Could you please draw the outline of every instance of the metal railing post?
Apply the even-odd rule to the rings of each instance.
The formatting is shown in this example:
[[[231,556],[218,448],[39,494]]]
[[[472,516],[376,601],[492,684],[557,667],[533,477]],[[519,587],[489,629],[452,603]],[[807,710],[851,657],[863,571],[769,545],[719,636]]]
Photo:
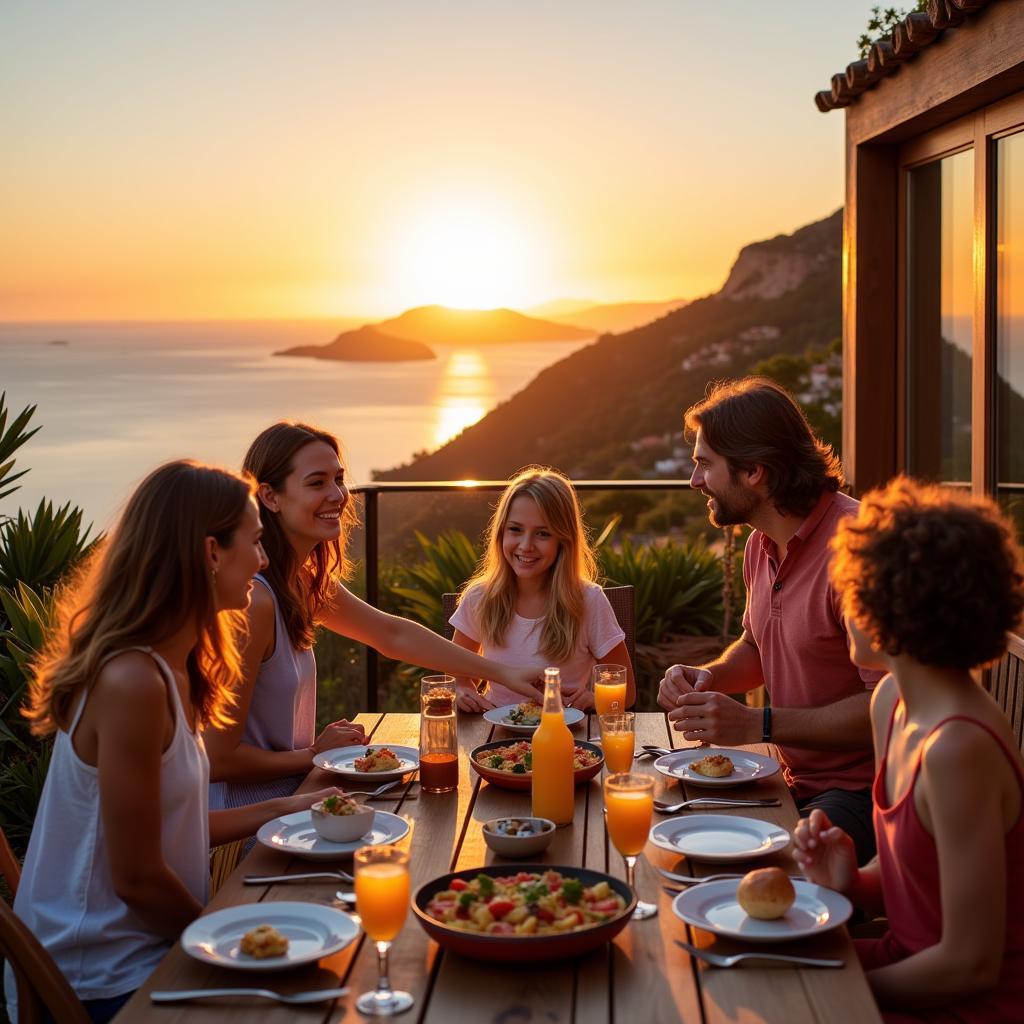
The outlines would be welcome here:
[[[379,535],[378,522],[378,492],[374,489],[368,489],[363,492],[365,496],[365,551],[366,597],[367,603],[374,607],[379,607],[378,554]],[[370,712],[376,712],[378,708],[378,695],[379,677],[378,654],[375,648],[369,645],[366,649],[367,707]]]

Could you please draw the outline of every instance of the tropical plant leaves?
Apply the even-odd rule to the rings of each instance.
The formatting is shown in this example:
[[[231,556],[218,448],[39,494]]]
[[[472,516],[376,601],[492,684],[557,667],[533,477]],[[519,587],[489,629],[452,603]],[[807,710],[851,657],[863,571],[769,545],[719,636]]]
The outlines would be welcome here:
[[[14,453],[32,437],[40,428],[38,426],[31,430],[25,430],[36,410],[36,405],[27,406],[8,424],[8,410],[6,404],[6,392],[1,392],[0,397],[0,500],[17,490],[19,486],[12,486],[14,481],[25,475],[29,470],[11,473],[15,464]]]
[[[30,517],[20,510],[16,516],[0,524],[0,586],[12,590],[20,581],[37,591],[54,586],[93,546],[87,539],[92,527],[82,528],[83,512],[68,503],[56,509],[50,501],[44,498]]]

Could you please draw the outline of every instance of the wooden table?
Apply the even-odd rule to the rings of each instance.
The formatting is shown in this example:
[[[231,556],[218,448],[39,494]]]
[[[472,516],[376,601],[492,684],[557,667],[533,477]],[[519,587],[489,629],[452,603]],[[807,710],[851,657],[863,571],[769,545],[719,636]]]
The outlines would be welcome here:
[[[786,947],[784,951],[846,959],[843,970],[745,967],[721,970],[694,961],[672,941],[678,937],[726,953],[741,947],[687,926],[671,912],[672,897],[662,890],[657,873],[643,859],[636,870],[641,897],[659,902],[658,917],[630,924],[613,943],[580,960],[516,968],[475,962],[438,950],[411,915],[391,950],[391,983],[414,994],[415,1008],[397,1020],[430,1024],[528,1024],[685,1021],[697,1024],[755,1024],[759,1022],[878,1022],[880,1017],[844,927]],[[376,984],[376,956],[362,935],[346,949],[311,966],[283,973],[245,974],[200,964],[175,946],[116,1019],[119,1024],[141,1022],[197,1024],[220,1022],[361,1022],[353,1000]],[[468,751],[480,743],[509,735],[474,716],[459,717],[461,756],[459,789],[451,794],[410,797],[419,787],[409,787],[403,800],[375,805],[400,812],[413,826],[403,843],[409,848],[413,888],[449,871],[491,863],[495,858],[483,841],[480,823],[495,816],[529,814],[529,795],[483,784],[468,765]],[[606,839],[599,778],[577,789],[575,825],[560,831],[542,859],[553,864],[586,866],[624,877],[623,860]],[[243,903],[280,900],[328,901],[337,887],[329,883],[295,883],[258,887],[241,885],[242,874],[313,870],[318,866],[257,845],[210,903],[209,911]],[[156,1007],[147,998],[150,989],[227,987],[252,984],[288,991],[348,985],[351,994],[338,1002],[309,1007],[288,1007],[264,1002],[228,1003],[224,1000]],[[780,775],[728,791],[733,796],[781,796],[782,808],[742,808],[742,813],[793,828],[797,814]],[[418,716],[413,714],[360,715],[372,741],[418,745]],[[637,743],[682,746],[660,712],[637,715]],[[707,875],[714,867],[690,863],[648,844],[647,857],[665,867]],[[331,784],[337,778],[315,769],[303,785],[309,790]],[[748,866],[792,865],[787,853]],[[581,738],[597,726],[593,716],[575,730]],[[649,759],[640,759],[636,770],[654,774]],[[657,796],[665,795],[667,781],[658,776]]]

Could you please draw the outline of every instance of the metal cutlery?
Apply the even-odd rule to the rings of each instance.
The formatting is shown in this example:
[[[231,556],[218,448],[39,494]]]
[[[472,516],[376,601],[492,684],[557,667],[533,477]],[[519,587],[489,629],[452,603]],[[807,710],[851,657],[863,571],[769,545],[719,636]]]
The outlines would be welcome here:
[[[660,814],[671,814],[690,807],[776,807],[781,806],[781,801],[777,798],[747,799],[708,796],[688,799],[680,802],[669,804],[654,802],[654,809]]]
[[[744,878],[745,872],[735,872],[717,873],[706,876],[698,877],[675,873],[655,865],[656,869],[663,877],[684,885],[694,885],[712,881]],[[802,875],[790,875],[790,879],[803,881],[805,880]]]
[[[379,796],[398,785],[401,780],[393,780],[382,785],[375,790],[371,791],[346,791],[345,796],[351,796],[362,795],[368,798],[373,798]]]
[[[677,752],[666,748],[648,745],[644,745],[641,751],[634,755],[634,759],[646,756],[650,756],[656,758]]]
[[[761,952],[746,952],[730,955],[717,954],[677,939],[674,942],[693,956],[717,967],[726,968],[748,961],[785,963],[807,967],[838,968],[845,966],[845,961],[840,959],[810,958],[784,954]]]
[[[302,881],[326,880],[353,883],[354,879],[352,875],[340,870],[327,870],[323,871],[275,875],[247,875],[242,879],[245,885],[256,885]]]
[[[171,1003],[222,997],[251,997],[268,999],[291,1005],[301,1005],[332,1001],[348,994],[349,987],[317,990],[290,994],[285,994],[266,989],[256,988],[232,988],[152,991],[149,997],[153,1003]]]

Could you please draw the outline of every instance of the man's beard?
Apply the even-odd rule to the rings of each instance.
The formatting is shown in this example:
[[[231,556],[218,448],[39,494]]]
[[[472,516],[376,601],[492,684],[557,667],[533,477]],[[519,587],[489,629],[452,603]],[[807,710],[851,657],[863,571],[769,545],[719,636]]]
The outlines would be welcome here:
[[[758,507],[759,501],[757,495],[746,490],[741,487],[736,487],[724,495],[705,492],[714,502],[714,507],[708,507],[709,519],[712,525],[719,528],[727,526],[739,525],[749,523],[751,517]]]

